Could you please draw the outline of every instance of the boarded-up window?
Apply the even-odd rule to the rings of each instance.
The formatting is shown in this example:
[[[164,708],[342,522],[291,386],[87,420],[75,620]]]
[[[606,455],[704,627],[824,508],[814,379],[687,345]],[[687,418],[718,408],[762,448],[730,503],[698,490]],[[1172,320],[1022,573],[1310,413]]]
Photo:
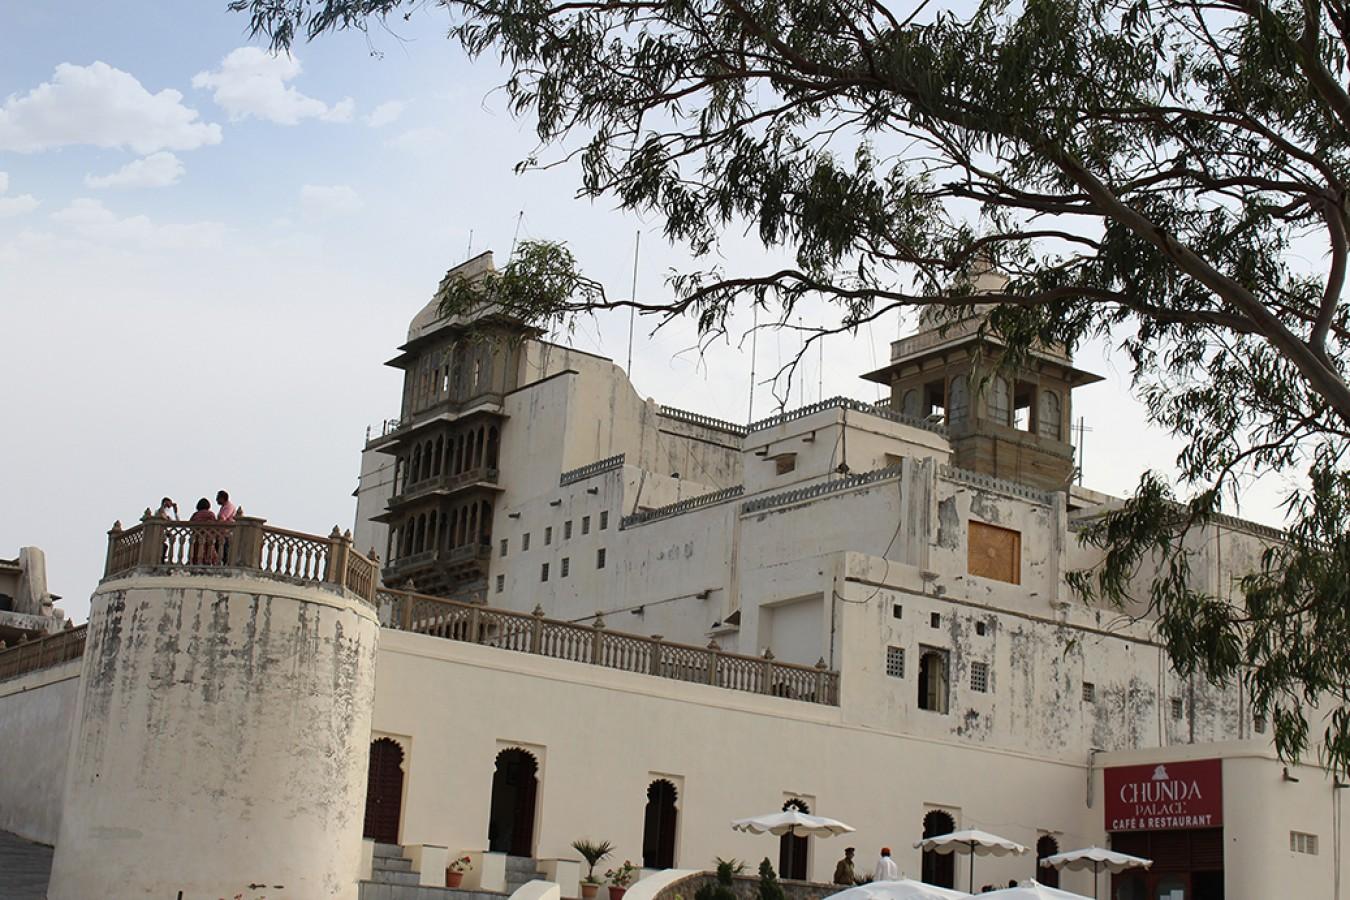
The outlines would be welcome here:
[[[1014,530],[998,527],[971,520],[968,530],[968,572],[974,575],[1020,585],[1020,533]]]
[[[774,459],[776,466],[776,475],[782,475],[794,472],[796,465],[796,454],[792,453],[778,455]]]

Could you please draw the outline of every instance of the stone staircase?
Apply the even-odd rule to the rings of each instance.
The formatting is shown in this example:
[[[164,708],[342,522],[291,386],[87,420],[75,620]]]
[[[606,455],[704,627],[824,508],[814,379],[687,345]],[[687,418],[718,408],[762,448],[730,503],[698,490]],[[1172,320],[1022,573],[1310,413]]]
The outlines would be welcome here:
[[[376,843],[372,863],[371,880],[360,882],[358,900],[503,900],[528,881],[543,877],[534,859],[508,857],[506,864],[506,893],[418,885],[420,875],[412,869],[412,861],[405,857],[403,849],[400,845]]]

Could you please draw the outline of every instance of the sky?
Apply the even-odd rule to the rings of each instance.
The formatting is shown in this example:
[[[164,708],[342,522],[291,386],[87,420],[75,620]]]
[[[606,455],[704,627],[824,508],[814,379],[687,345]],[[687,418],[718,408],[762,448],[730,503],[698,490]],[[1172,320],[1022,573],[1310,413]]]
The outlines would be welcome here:
[[[196,499],[226,488],[247,513],[291,529],[321,533],[353,525],[355,485],[367,426],[399,414],[400,373],[384,366],[447,269],[487,249],[503,264],[516,239],[564,240],[587,272],[617,297],[630,294],[638,233],[637,295],[648,301],[670,296],[665,277],[690,257],[663,240],[660,223],[575,197],[580,174],[569,166],[517,174],[513,166],[537,148],[529,120],[512,119],[499,86],[505,74],[490,62],[470,63],[446,37],[444,12],[428,7],[388,30],[332,35],[276,58],[246,36],[247,17],[227,11],[225,0],[171,5],[143,0],[102,3],[0,4],[0,397],[0,558],[32,544],[46,550],[49,586],[73,620],[84,621],[114,520],[130,525],[167,493],[187,515]],[[631,374],[639,392],[662,403],[738,422],[773,413],[778,400],[761,384],[749,403],[752,361],[760,379],[789,357],[801,340],[791,333],[761,334],[755,356],[733,339],[697,353],[693,323],[679,322],[651,335],[651,322],[638,320]],[[1101,491],[1125,493],[1147,467],[1171,472],[1175,443],[1147,426],[1142,406],[1130,396],[1126,364],[1108,345],[1081,347],[1076,362],[1106,380],[1075,392],[1075,415],[1085,420],[1084,482]],[[837,394],[877,401],[879,388],[857,376],[889,361],[889,344],[910,326],[893,317],[827,343],[791,386],[789,407]],[[566,341],[623,362],[628,353],[628,314],[616,312],[583,321]],[[730,271],[752,271],[772,258],[750,238],[729,234],[719,250]],[[1276,524],[1280,483],[1253,486],[1235,512]]]

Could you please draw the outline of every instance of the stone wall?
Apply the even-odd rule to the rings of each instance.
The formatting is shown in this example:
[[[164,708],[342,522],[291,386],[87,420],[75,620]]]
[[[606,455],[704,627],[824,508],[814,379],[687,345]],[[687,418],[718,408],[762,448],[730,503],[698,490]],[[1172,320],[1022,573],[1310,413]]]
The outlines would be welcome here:
[[[60,824],[63,793],[71,731],[75,717],[81,661],[77,659],[0,683],[0,773],[0,831],[10,832],[39,843],[54,844]]]

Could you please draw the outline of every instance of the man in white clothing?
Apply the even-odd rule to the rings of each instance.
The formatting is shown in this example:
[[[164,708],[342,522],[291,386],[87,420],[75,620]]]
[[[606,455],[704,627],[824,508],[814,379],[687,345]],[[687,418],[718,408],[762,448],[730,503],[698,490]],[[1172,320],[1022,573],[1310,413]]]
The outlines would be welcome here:
[[[890,847],[883,847],[878,861],[872,873],[872,882],[899,880],[900,873],[897,865],[891,857]]]

